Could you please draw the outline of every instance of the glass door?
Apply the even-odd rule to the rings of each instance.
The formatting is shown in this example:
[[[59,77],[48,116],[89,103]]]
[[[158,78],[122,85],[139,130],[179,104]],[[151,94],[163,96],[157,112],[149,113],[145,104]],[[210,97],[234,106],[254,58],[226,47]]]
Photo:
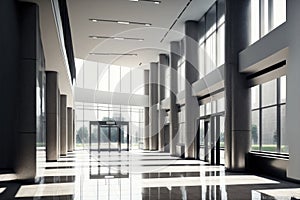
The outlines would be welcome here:
[[[225,117],[222,115],[212,115],[206,117],[199,120],[198,145],[197,149],[198,151],[198,159],[208,162],[209,164],[216,165],[224,164],[225,163],[224,158],[224,125]]]
[[[118,151],[122,150],[120,148],[120,143],[119,139],[120,135],[119,131],[120,131],[118,126],[109,126],[109,150],[112,151]]]

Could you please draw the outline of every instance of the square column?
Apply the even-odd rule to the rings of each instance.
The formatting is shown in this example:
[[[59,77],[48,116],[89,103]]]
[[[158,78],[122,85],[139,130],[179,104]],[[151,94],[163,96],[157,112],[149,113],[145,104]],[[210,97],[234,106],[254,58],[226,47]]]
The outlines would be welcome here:
[[[249,45],[250,37],[250,1],[230,0],[226,0],[226,13],[225,18],[226,22],[225,31],[225,75],[224,79],[225,93],[225,140],[225,166],[228,170],[235,171],[245,171],[246,154],[250,151],[251,123],[251,95],[247,80],[245,75],[239,72],[238,56],[241,50],[245,49]]]
[[[199,105],[197,97],[193,96],[192,83],[198,80],[199,75],[198,68],[198,21],[187,21],[185,24],[185,54],[186,58],[185,63],[186,66],[185,71],[185,121],[185,158],[192,159],[196,157],[195,143],[198,125],[197,119],[199,116]]]
[[[53,71],[47,71],[46,74],[46,160],[49,161],[57,161],[59,154],[59,101],[60,95],[59,97],[58,82],[58,73]]]
[[[145,107],[144,110],[144,118],[145,122],[143,123],[145,123],[144,132],[144,150],[149,150],[149,107]],[[149,70],[144,70],[144,82],[145,80],[144,94],[149,96]]]
[[[67,102],[67,95],[60,95],[60,155],[65,156],[67,153],[67,148],[68,144],[67,137]]]
[[[159,67],[158,74],[159,80],[158,95],[159,105],[161,105],[161,101],[165,99],[165,89],[166,87],[165,82],[165,78],[166,70],[168,69],[169,61],[169,56],[166,54],[160,54],[159,57]],[[159,106],[159,116],[158,121],[159,119],[158,126],[159,134],[158,139],[158,143],[159,151],[164,151],[164,143],[165,145],[164,136],[164,126],[165,118],[167,115],[166,111],[161,108],[161,106]]]
[[[150,120],[149,139],[149,150],[158,150],[158,110],[157,106],[158,102],[158,63],[150,63],[150,88],[149,99],[149,103],[150,109],[149,107],[150,115]]]
[[[172,156],[176,156],[176,146],[178,142],[178,130],[179,126],[178,119],[178,106],[176,103],[176,95],[178,91],[177,72],[178,63],[180,56],[180,42],[171,42],[170,66],[170,117],[170,143],[169,141],[170,147],[170,153]]]
[[[67,148],[68,152],[72,152],[73,150],[73,139],[74,141],[73,134],[73,109],[70,107],[68,107],[67,110],[67,142],[68,146]]]

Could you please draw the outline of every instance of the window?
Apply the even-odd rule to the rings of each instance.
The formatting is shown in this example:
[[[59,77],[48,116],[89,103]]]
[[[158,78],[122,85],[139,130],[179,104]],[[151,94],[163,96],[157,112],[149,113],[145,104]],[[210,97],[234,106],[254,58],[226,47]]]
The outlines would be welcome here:
[[[79,72],[78,76],[80,76],[76,82],[77,87],[96,90],[113,92],[122,93],[131,93],[135,94],[144,95],[144,69],[131,68],[122,66],[103,64],[105,63],[100,63],[89,61],[82,61],[80,64],[77,58]]]
[[[286,92],[286,77],[284,76],[251,88],[252,102],[252,129],[251,127],[252,135],[252,150],[258,151],[271,152],[284,153],[288,153],[287,138],[285,128]]]
[[[262,37],[267,34],[274,29],[279,26],[286,21],[286,0],[251,0],[251,43],[253,43],[258,40]]]
[[[214,70],[218,67],[224,64],[225,60],[225,4],[223,0],[218,0],[202,18],[199,22],[199,53],[198,57],[199,61],[199,78],[203,78],[206,75]]]

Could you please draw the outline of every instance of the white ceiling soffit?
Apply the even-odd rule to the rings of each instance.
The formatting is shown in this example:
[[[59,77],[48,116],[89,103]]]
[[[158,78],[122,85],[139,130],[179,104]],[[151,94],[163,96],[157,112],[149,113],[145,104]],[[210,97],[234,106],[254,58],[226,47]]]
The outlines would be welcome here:
[[[184,22],[187,20],[199,20],[211,5],[213,4],[214,0],[192,0],[191,2],[162,43],[160,42],[162,38],[179,15],[189,2],[191,0],[162,0],[159,5],[147,2],[134,2],[127,0],[67,0],[73,41],[74,47],[75,57],[88,60],[98,61],[103,63],[135,67],[157,61],[159,53],[168,53],[170,41],[178,41],[182,39],[184,35]],[[131,24],[127,25],[115,23],[101,22],[93,22],[88,19],[97,19],[151,23],[151,27]],[[142,41],[123,40],[109,39],[93,39],[88,36],[94,36],[121,37],[138,38],[145,39]],[[90,55],[90,53],[117,53],[122,55]],[[131,56],[121,54],[129,54],[138,54]]]
[[[61,94],[66,94],[68,99],[68,106],[73,107],[73,98],[72,85],[68,73],[68,68],[66,67],[64,58],[61,49],[61,45],[58,36],[57,28],[55,22],[51,0],[28,0],[28,2],[33,2],[39,5],[40,24],[41,30],[41,36],[43,45],[46,64],[46,71],[57,71],[59,75],[58,81],[59,83],[59,87]]]

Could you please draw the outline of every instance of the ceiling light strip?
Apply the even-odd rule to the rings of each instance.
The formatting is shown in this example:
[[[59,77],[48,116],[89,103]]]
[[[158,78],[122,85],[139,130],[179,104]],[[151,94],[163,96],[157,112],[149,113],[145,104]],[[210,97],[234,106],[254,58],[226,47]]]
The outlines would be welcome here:
[[[139,56],[137,54],[127,53],[122,53],[124,54],[120,53],[89,53],[89,55],[104,56]]]
[[[90,18],[89,20],[93,22],[103,22],[112,23],[116,23],[124,25],[136,25],[149,26],[153,25],[151,23],[147,23],[139,22],[131,21],[115,20],[104,19]]]
[[[189,1],[183,9],[175,20],[172,24],[169,29],[164,35],[160,42],[161,44],[167,36],[168,34],[172,29],[177,22],[188,7],[192,1],[193,0],[189,0]]]
[[[144,41],[144,39],[142,38],[138,38],[122,37],[116,37],[102,36],[94,35],[90,35],[89,38],[94,39],[107,39],[122,40],[129,40],[140,41]]]
[[[161,3],[161,1],[155,0],[130,0],[128,1],[135,2],[146,2],[150,3],[159,4]]]

